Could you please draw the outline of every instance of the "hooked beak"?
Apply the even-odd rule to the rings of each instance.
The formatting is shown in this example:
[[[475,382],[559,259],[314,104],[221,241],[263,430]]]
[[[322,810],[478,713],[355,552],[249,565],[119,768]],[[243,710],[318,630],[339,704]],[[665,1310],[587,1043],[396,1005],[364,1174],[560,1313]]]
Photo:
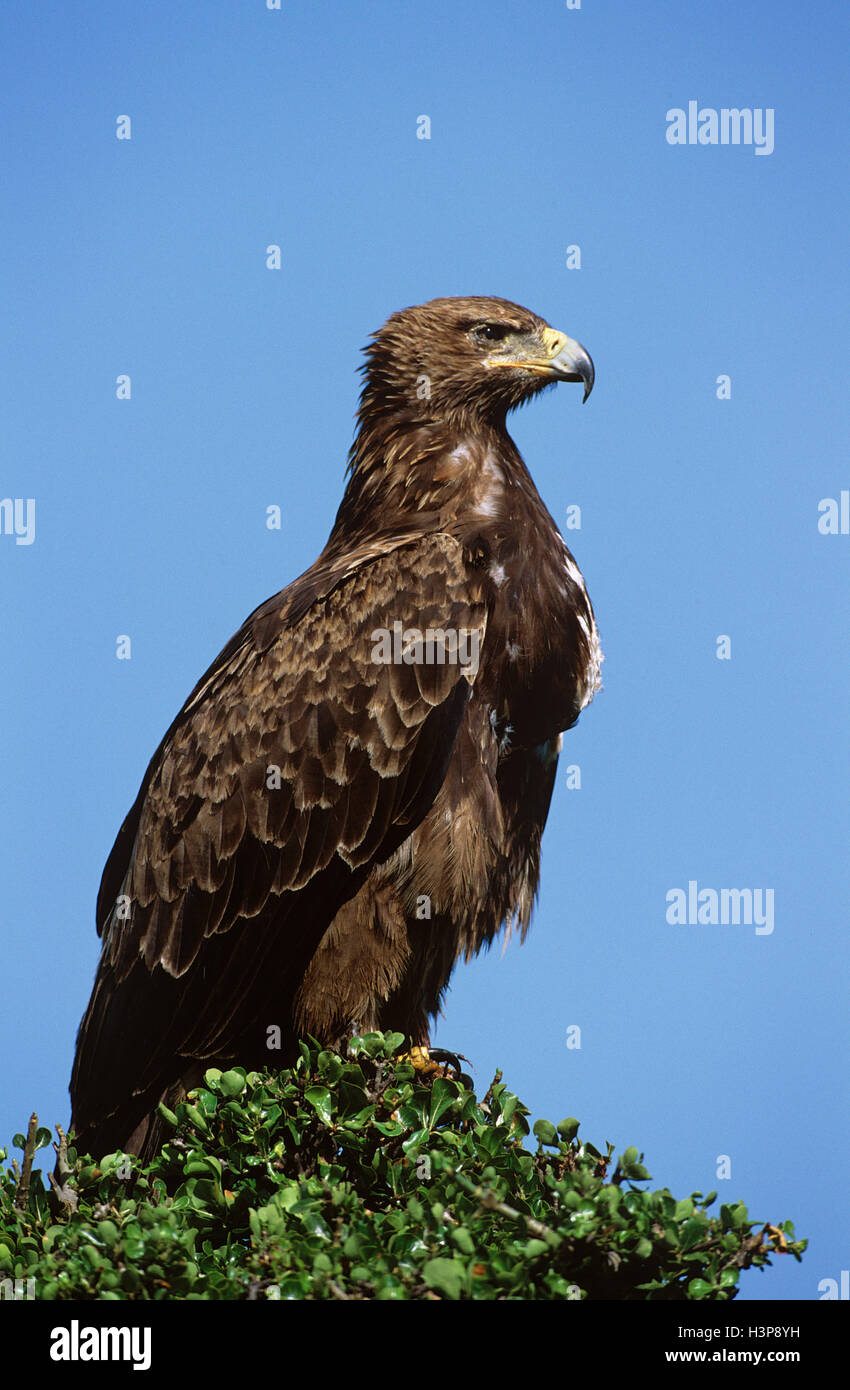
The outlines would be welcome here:
[[[582,345],[559,331],[547,327],[542,330],[539,337],[529,341],[532,353],[527,357],[513,357],[508,359],[493,356],[486,364],[490,367],[506,367],[530,371],[547,377],[554,381],[584,382],[583,402],[587,400],[593,388],[595,373],[592,359]],[[543,354],[538,350],[542,338]]]
[[[548,356],[547,361],[541,366],[559,380],[584,382],[583,402],[587,400],[593,388],[595,377],[593,362],[585,348],[578,342],[555,330],[546,328],[542,335]]]

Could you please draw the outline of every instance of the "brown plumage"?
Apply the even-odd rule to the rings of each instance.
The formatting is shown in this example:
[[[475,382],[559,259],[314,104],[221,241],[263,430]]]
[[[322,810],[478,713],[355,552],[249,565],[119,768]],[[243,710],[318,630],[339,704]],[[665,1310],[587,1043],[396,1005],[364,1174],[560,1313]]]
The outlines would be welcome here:
[[[337,1045],[355,1029],[394,1028],[422,1046],[456,960],[480,950],[507,923],[527,929],[539,874],[540,849],[561,739],[599,685],[600,652],[593,614],[581,576],[504,426],[507,412],[558,380],[594,382],[586,351],[524,308],[497,298],[442,299],[394,314],[370,343],[347,488],[327,545],[311,569],[255,611],[201,679],[158,747],[104,869],[96,912],[102,950],[92,997],[79,1031],[72,1081],[72,1124],[79,1148],[99,1154],[118,1147],[147,1156],[163,1141],[156,1105],[185,1093],[211,1064],[280,1065],[292,1059],[299,1034]],[[267,1046],[274,1025],[281,1029],[282,1049]]]

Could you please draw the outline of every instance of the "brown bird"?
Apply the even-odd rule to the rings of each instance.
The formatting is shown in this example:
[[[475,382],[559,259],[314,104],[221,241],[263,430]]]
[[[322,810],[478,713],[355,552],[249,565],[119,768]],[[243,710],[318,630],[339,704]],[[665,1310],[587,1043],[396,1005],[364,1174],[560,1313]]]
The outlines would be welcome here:
[[[416,1065],[428,1070],[429,1018],[436,1014],[456,960],[479,951],[505,926],[527,930],[538,881],[542,838],[562,739],[598,688],[601,657],[594,615],[582,577],[505,427],[506,414],[552,383],[582,381],[588,398],[595,373],[586,350],[526,309],[501,298],[443,298],[393,314],[369,344],[347,486],[327,545],[310,570],[253,612],[198,683],[155,752],[104,870],[96,909],[102,949],[91,1000],[80,1027],[70,1091],[77,1148],[97,1155],[119,1148],[148,1157],[164,1142],[158,1101],[173,1105],[212,1065],[283,1066],[296,1056],[299,1034],[337,1046],[355,1030],[390,1029],[407,1035]]]

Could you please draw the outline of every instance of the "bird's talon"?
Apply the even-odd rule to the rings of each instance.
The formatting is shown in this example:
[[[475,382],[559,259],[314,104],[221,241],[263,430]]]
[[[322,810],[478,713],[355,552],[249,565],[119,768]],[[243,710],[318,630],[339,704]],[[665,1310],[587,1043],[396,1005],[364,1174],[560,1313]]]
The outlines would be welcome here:
[[[432,1049],[421,1045],[411,1046],[410,1052],[403,1055],[410,1061],[420,1079],[442,1077],[459,1082],[469,1089],[475,1089],[472,1080],[461,1068],[461,1061],[469,1061],[466,1058],[443,1049]]]

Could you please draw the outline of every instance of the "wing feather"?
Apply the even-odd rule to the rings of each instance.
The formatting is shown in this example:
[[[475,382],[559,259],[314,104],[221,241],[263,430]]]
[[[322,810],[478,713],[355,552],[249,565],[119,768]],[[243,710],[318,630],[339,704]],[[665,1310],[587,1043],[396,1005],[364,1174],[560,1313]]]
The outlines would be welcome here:
[[[458,665],[415,666],[374,661],[374,632],[401,620],[406,626],[474,629],[483,638],[487,622],[483,584],[456,540],[431,534],[316,577],[311,572],[256,611],[200,681],[158,748],[104,871],[97,907],[104,946],[91,1002],[80,1029],[72,1086],[75,1129],[100,1122],[135,1096],[137,1121],[179,1070],[179,1058],[226,1056],[291,1001],[324,932],[343,903],[357,892],[373,865],[387,859],[427,814],[446,773],[472,686]],[[129,1028],[134,1047],[116,1046]]]

